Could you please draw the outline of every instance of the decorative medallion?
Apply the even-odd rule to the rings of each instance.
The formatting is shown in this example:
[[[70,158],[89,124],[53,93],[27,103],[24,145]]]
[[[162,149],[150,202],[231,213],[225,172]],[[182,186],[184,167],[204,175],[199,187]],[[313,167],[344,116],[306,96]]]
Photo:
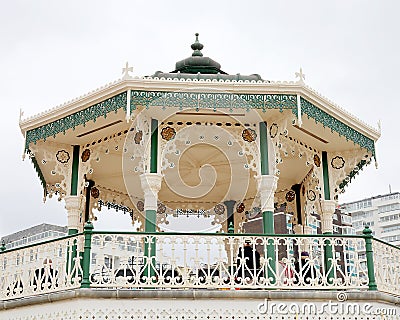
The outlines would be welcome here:
[[[244,212],[245,208],[245,204],[242,202],[238,204],[237,207],[237,212],[240,213]]]
[[[65,164],[66,162],[67,164],[70,159],[70,156],[68,152],[65,150],[59,150],[56,155],[56,159],[61,163]]]
[[[271,138],[275,138],[278,132],[278,125],[275,123],[273,123],[270,127],[270,136]]]
[[[81,158],[82,162],[87,162],[89,160],[90,156],[91,153],[89,149],[85,149],[82,153]]]
[[[160,214],[164,214],[166,211],[166,206],[162,203],[158,203],[157,209],[157,213]]]
[[[135,144],[140,144],[141,141],[143,136],[143,132],[141,131],[139,131],[135,133],[134,140]]]
[[[92,197],[96,199],[99,198],[100,192],[98,188],[94,187],[92,187],[90,192]]]
[[[316,195],[314,191],[313,190],[309,190],[307,194],[307,196],[308,200],[313,201],[317,200],[316,199]]]
[[[318,154],[315,154],[313,160],[314,158],[314,164],[318,167],[320,167],[321,163],[321,162],[320,158]]]
[[[291,202],[295,199],[295,192],[291,190],[287,192],[285,196],[286,201]]]
[[[344,167],[345,161],[341,156],[334,156],[336,157],[332,158],[331,162],[331,166],[335,169],[340,169]]]
[[[255,140],[257,136],[256,132],[252,129],[244,129],[242,133],[242,136],[243,140],[248,141],[246,142],[251,142],[255,141]]]
[[[138,204],[136,205],[138,210],[141,212],[145,211],[144,210],[144,202],[140,200],[136,203]]]
[[[161,135],[164,140],[168,141],[174,138],[176,134],[176,132],[174,128],[167,126],[168,127],[164,127],[161,132]]]
[[[214,212],[219,215],[223,214],[225,211],[225,206],[222,204],[217,204],[214,208]]]

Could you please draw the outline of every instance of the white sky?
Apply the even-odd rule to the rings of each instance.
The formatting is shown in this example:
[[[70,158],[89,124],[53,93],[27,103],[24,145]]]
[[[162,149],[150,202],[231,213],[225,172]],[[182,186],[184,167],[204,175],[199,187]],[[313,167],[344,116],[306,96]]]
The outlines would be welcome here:
[[[294,74],[301,66],[306,76],[306,83],[363,121],[375,127],[380,119],[382,123],[382,135],[377,145],[378,169],[371,165],[355,178],[339,202],[346,202],[389,192],[389,183],[393,191],[399,191],[400,183],[398,130],[400,114],[397,97],[400,72],[399,13],[400,7],[398,1],[230,1],[63,1],[27,1],[14,0],[0,2],[0,93],[1,185],[0,236],[44,222],[66,225],[67,221],[63,206],[52,200],[42,204],[42,187],[29,160],[21,161],[24,141],[18,126],[19,111],[21,107],[27,116],[39,113],[83,94],[120,77],[122,68],[127,60],[134,68],[133,76],[150,75],[158,70],[173,71],[176,62],[191,55],[195,32],[199,32],[204,54],[221,63],[223,70],[231,74],[260,74],[265,80],[295,80]],[[129,230],[130,226],[128,216],[104,211],[102,215],[111,219],[106,219],[100,229],[111,228],[111,220],[117,220]]]

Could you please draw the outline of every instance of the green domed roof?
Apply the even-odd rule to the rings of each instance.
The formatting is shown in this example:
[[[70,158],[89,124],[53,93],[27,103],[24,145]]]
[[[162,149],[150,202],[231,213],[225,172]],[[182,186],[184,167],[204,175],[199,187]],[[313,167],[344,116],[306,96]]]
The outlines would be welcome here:
[[[196,41],[190,46],[193,50],[192,56],[189,57],[176,63],[175,70],[171,72],[166,72],[158,71],[153,74],[152,77],[171,79],[192,79],[203,80],[210,79],[208,80],[227,81],[263,81],[260,75],[256,74],[248,75],[243,75],[239,74],[231,75],[221,70],[221,66],[219,63],[208,57],[204,57],[201,51],[204,46],[199,42],[198,38],[199,34],[195,33]]]

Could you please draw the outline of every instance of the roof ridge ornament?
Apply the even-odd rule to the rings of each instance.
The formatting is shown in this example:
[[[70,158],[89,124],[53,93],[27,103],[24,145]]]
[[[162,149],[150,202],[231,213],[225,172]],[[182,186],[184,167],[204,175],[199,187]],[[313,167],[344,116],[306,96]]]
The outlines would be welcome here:
[[[192,56],[203,56],[202,52],[201,51],[203,48],[204,47],[203,44],[200,43],[198,39],[199,33],[195,33],[196,38],[195,43],[192,44],[191,47],[194,51],[192,54]]]
[[[130,75],[129,72],[133,72],[133,67],[129,67],[129,63],[127,61],[124,68],[122,68],[122,72],[123,76],[122,79],[128,79],[132,77]]]
[[[304,74],[302,69],[301,66],[299,72],[296,72],[295,75],[296,78],[299,78],[297,82],[297,83],[304,84],[305,82],[304,83],[305,78],[305,74]]]

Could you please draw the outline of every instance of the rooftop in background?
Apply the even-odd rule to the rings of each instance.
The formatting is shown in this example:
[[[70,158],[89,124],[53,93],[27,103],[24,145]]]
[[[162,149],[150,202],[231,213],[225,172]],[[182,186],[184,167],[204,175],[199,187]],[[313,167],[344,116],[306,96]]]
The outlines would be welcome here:
[[[0,243],[4,241],[7,249],[15,248],[20,246],[37,242],[42,241],[46,239],[52,239],[67,235],[69,229],[65,226],[61,226],[44,223],[31,227],[8,235],[4,236],[0,239]]]
[[[248,75],[240,75],[239,73],[235,75],[230,75],[221,70],[221,66],[219,63],[208,57],[204,57],[201,51],[204,46],[199,42],[198,38],[199,34],[195,33],[196,38],[195,42],[190,46],[194,50],[191,56],[176,63],[175,70],[168,73],[165,73],[161,71],[157,71],[152,77],[165,78],[192,79],[202,79],[233,80],[263,81],[260,75],[256,74]]]
[[[389,193],[387,194],[374,196],[366,198],[361,199],[356,201],[348,202],[340,204],[340,207],[342,207],[346,205],[349,205],[361,202],[368,200],[376,200],[382,198],[384,198],[390,196],[400,195],[400,192],[392,192],[394,193]]]

